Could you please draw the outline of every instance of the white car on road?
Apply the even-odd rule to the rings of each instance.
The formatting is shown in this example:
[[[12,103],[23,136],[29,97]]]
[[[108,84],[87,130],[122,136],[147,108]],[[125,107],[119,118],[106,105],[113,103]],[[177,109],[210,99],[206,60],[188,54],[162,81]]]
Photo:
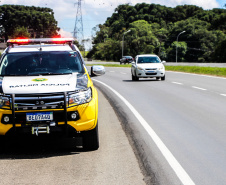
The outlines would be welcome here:
[[[132,80],[135,81],[139,80],[139,78],[153,78],[155,77],[157,81],[158,80],[161,78],[161,80],[165,80],[165,68],[163,64],[165,63],[165,61],[161,61],[159,57],[157,55],[151,54],[144,54],[142,55],[137,55],[135,58],[135,62],[132,62],[131,71],[132,76]]]

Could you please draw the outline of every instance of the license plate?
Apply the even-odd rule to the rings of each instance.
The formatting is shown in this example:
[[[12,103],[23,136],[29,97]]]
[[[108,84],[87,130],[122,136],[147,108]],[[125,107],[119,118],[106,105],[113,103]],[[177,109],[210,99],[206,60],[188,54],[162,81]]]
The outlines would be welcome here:
[[[146,71],[149,73],[155,73],[155,71]]]
[[[49,121],[53,120],[53,112],[37,112],[35,113],[26,113],[26,120],[29,121]]]

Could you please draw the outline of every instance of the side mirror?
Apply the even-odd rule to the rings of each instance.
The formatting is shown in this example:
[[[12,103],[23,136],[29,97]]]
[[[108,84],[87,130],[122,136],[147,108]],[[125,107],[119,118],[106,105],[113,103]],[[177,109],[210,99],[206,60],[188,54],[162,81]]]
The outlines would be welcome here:
[[[98,65],[93,65],[95,66],[91,66],[91,73],[90,71],[91,76],[99,76],[105,74],[105,70],[104,66]]]
[[[132,65],[136,65],[135,64],[134,60],[133,62],[131,62]]]
[[[166,61],[162,61],[163,64],[167,62]]]

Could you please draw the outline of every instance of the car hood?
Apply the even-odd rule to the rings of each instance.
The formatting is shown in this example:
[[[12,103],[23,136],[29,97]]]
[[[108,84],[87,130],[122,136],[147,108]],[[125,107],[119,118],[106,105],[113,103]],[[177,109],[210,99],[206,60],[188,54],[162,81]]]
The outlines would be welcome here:
[[[142,64],[137,64],[137,66],[145,69],[150,68],[159,68],[163,66],[163,64],[161,63],[144,63]]]
[[[21,76],[14,77],[10,77],[6,76],[4,77],[0,80],[1,90],[4,93],[26,94],[33,93],[47,93],[60,92],[73,91],[80,88],[77,87],[78,83],[82,81],[78,82],[78,79],[77,74],[71,74],[69,75],[61,75],[41,76],[27,76],[19,77]]]

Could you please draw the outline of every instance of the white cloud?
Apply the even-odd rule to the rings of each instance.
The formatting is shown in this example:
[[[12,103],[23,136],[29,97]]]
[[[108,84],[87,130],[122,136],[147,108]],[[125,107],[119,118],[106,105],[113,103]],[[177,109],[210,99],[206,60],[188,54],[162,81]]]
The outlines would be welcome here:
[[[60,37],[69,38],[73,36],[71,32],[63,31],[65,30],[61,29],[60,30],[58,33],[62,36]]]

